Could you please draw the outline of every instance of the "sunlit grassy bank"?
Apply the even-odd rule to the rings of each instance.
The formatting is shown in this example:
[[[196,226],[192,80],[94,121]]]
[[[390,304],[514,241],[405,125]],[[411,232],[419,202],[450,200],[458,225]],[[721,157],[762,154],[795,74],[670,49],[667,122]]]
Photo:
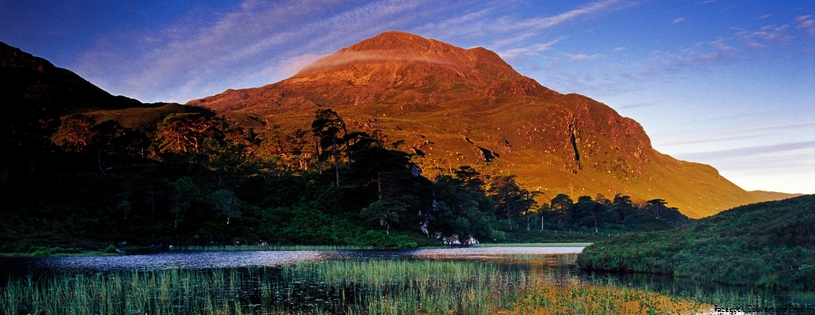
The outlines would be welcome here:
[[[197,270],[173,269],[142,272],[131,271],[85,274],[69,274],[53,277],[12,279],[2,288],[0,302],[0,314],[235,314],[251,313],[272,314],[666,314],[683,314],[710,310],[715,305],[762,305],[763,299],[755,295],[735,296],[726,294],[694,297],[678,297],[646,289],[630,287],[624,283],[602,282],[587,282],[578,278],[558,276],[535,268],[506,268],[499,264],[477,261],[397,260],[370,259],[366,260],[342,260],[302,263],[276,268]],[[515,255],[506,258],[510,261],[536,263],[534,255]],[[566,259],[574,259],[574,255],[564,255]]]
[[[551,285],[547,283],[543,283],[522,294],[516,299],[516,313],[521,314],[658,314],[692,314],[713,309],[714,305],[702,303],[698,301],[673,297],[654,292],[638,289],[570,283],[562,285]]]

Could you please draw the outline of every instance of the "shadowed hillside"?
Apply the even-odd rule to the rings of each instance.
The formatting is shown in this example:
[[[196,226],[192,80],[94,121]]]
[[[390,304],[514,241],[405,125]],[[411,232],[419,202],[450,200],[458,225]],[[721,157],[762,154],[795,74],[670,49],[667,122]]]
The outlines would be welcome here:
[[[636,121],[621,116],[606,105],[581,95],[557,93],[516,72],[496,54],[483,48],[465,49],[403,32],[387,32],[338,51],[317,61],[291,78],[259,88],[233,90],[187,103],[212,109],[224,117],[249,128],[268,128],[273,125],[288,129],[306,129],[316,108],[332,108],[344,117],[352,127],[385,135],[389,141],[401,141],[400,149],[415,154],[414,159],[429,174],[449,173],[461,165],[469,165],[487,174],[517,174],[519,180],[530,190],[540,192],[543,199],[550,199],[561,192],[573,196],[602,194],[611,196],[620,193],[632,196],[636,202],[662,197],[689,217],[700,218],[734,206],[761,201],[757,197],[731,183],[710,166],[677,160],[654,150],[646,133]]]

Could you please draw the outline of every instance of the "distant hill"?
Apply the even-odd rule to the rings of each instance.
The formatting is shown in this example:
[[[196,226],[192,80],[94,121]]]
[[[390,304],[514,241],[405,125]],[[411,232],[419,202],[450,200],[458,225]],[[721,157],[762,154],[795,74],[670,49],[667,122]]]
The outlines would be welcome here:
[[[755,190],[753,191],[749,191],[749,193],[764,201],[768,201],[781,200],[796,197],[804,195],[802,194],[795,194],[776,192]]]
[[[89,82],[69,70],[57,67],[46,60],[29,54],[0,42],[0,98],[6,112],[11,112],[16,116],[25,116],[24,112],[35,107],[39,114],[57,118],[76,113],[81,113],[94,117],[98,121],[113,119],[118,121],[127,127],[136,127],[155,122],[157,116],[165,116],[170,112],[180,112],[187,111],[180,104],[164,103],[146,104],[124,96],[114,96]]]
[[[634,234],[597,242],[584,249],[577,261],[581,268],[590,269],[663,273],[729,284],[748,285],[789,289],[815,289],[815,195],[807,195],[784,200],[759,203],[738,207],[681,227],[675,230]]]
[[[122,96],[114,96],[92,84],[71,71],[57,67],[46,60],[29,54],[0,42],[0,93],[4,106],[4,110],[16,110],[12,107],[31,106],[41,106],[62,114],[92,110],[107,109],[119,109],[143,105],[139,101]]]
[[[118,121],[126,127],[141,129],[152,129],[159,120],[171,112],[182,112],[191,110],[178,104],[144,104],[134,99],[122,96],[114,96],[87,81],[71,71],[55,66],[46,60],[32,55],[0,42],[0,105],[2,112],[0,116],[0,182],[4,183],[16,173],[30,173],[37,169],[52,145],[50,138],[60,124],[61,119],[68,115],[80,113],[92,117],[98,122],[110,119]]]
[[[513,173],[530,191],[540,191],[540,200],[547,201],[562,192],[574,196],[603,194],[610,197],[618,193],[631,196],[636,203],[660,197],[693,219],[708,216],[725,209],[764,200],[736,186],[708,165],[677,160],[654,150],[646,133],[636,121],[623,117],[606,105],[581,95],[558,93],[515,71],[495,53],[483,48],[465,49],[441,42],[402,32],[387,32],[340,50],[317,61],[290,78],[264,87],[226,91],[220,94],[191,101],[186,104],[206,107],[245,127],[260,129],[274,124],[286,129],[308,129],[316,108],[333,108],[353,127],[386,135],[389,141],[403,143],[400,149],[417,154],[415,160],[432,179],[433,174],[447,173],[461,165],[469,165],[488,174]]]

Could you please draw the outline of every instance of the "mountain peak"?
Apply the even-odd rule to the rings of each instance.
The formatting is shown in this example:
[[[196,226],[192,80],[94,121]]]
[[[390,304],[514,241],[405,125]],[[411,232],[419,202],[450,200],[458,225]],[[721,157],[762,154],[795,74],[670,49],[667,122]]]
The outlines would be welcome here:
[[[321,70],[333,70],[340,67],[362,64],[376,64],[380,65],[384,63],[413,64],[427,64],[451,68],[459,72],[471,72],[476,68],[481,69],[480,73],[506,79],[518,79],[522,77],[495,53],[481,47],[466,49],[432,39],[425,38],[414,34],[398,31],[388,31],[364,40],[322,58],[300,71],[297,76]]]
[[[453,45],[432,39],[425,38],[418,35],[400,31],[387,31],[375,36],[361,41],[346,48],[340,51],[349,52],[387,52],[392,55],[410,55],[421,57],[447,59],[454,59],[447,61],[452,63],[457,61],[462,56],[470,55],[467,50]]]
[[[451,45],[434,40],[422,37],[418,35],[400,31],[387,31],[370,38],[361,41],[346,48],[349,51],[372,51],[395,50],[404,50],[427,51],[435,46],[439,47],[446,46],[453,47]]]

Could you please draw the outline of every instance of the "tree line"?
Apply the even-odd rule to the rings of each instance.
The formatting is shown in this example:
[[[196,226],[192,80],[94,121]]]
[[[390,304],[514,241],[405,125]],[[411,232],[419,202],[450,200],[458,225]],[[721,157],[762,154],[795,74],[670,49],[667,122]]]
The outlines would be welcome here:
[[[150,244],[217,244],[250,243],[366,245],[401,247],[446,243],[499,242],[515,231],[549,230],[628,231],[668,229],[690,221],[660,198],[635,206],[628,196],[618,195],[613,198],[580,196],[576,202],[563,193],[540,205],[540,193],[527,191],[514,175],[486,175],[467,165],[432,179],[425,178],[410,154],[398,150],[399,142],[390,143],[376,131],[351,130],[337,112],[323,107],[316,111],[310,129],[283,130],[272,125],[262,130],[244,129],[203,109],[170,114],[144,129],[130,129],[113,120],[98,122],[86,114],[66,115],[50,134],[28,137],[44,144],[36,156],[38,168],[6,180],[0,191],[9,202],[2,212],[2,251],[24,251],[42,242],[108,242],[132,242]]]

